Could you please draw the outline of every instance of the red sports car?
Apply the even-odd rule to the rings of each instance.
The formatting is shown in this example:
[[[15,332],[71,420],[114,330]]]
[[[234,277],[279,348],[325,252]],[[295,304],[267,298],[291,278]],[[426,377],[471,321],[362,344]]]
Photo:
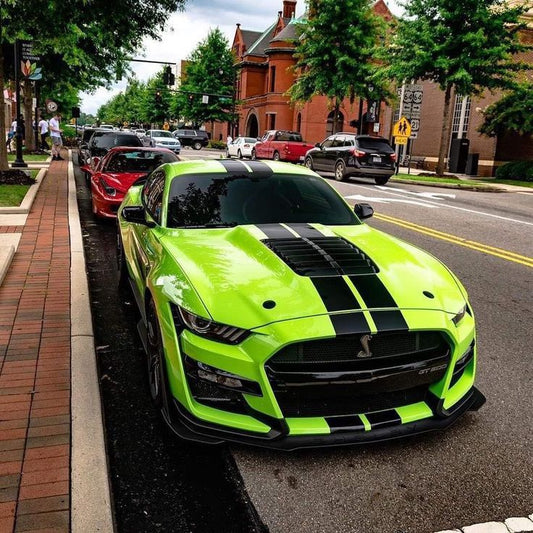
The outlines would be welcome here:
[[[138,179],[146,175],[162,164],[181,160],[173,152],[163,148],[117,147],[110,150],[102,159],[94,158],[91,167],[86,166],[82,169],[90,175],[90,182],[92,198],[92,210],[97,217],[108,218],[114,218],[127,190]]]

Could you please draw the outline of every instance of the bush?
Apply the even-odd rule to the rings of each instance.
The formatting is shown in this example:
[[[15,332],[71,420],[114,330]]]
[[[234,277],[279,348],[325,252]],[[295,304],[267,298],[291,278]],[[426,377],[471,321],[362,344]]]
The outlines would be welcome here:
[[[61,129],[63,130],[62,137],[64,146],[69,147],[73,147],[77,146],[77,140],[75,128],[74,126],[62,124]]]
[[[220,149],[225,149],[226,147],[226,143],[223,141],[210,140],[208,146],[209,148]]]
[[[515,180],[533,182],[533,161],[516,161],[514,162],[507,163],[499,167],[496,171],[496,178],[504,180]]]

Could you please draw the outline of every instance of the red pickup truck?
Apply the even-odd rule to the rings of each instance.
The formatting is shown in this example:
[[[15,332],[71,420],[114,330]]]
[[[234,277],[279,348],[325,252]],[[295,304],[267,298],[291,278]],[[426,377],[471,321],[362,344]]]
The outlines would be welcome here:
[[[257,143],[252,151],[252,159],[269,159],[285,161],[296,163],[303,162],[307,151],[314,147],[314,145],[304,142],[300,133],[291,131],[279,130],[269,130],[264,135],[261,140]]]

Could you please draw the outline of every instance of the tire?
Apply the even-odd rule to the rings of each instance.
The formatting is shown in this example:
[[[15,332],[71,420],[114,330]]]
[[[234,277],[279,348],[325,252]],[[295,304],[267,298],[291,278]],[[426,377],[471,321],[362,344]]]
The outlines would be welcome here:
[[[124,290],[129,288],[129,278],[126,264],[125,259],[124,250],[119,228],[118,223],[117,224],[117,267],[119,278],[118,282],[118,286],[119,290]]]
[[[340,181],[344,181],[348,178],[345,175],[345,171],[346,167],[344,161],[341,160],[336,163],[335,168],[335,180]]]
[[[243,158],[243,156],[241,150],[239,149],[237,154],[238,158],[238,159],[242,160]]]
[[[90,173],[86,172],[84,172],[84,176],[86,184],[90,189],[91,184],[90,181],[91,181],[91,177]]]
[[[199,141],[195,141],[192,145],[193,149],[196,150],[200,150],[202,147],[202,143]]]
[[[147,337],[148,351],[146,358],[149,391],[152,401],[156,407],[161,408],[163,404],[164,372],[163,368],[164,358],[160,328],[154,303],[151,298],[148,303],[147,314]]]
[[[374,178],[376,185],[384,185],[387,183],[390,178],[390,176],[380,176]]]
[[[255,149],[252,149],[251,155],[251,159],[254,160],[258,159],[257,158]]]
[[[276,161],[280,161],[280,156],[279,152],[275,151],[273,155],[273,160]]]
[[[314,170],[313,162],[311,157],[306,157],[305,161],[304,162],[304,166],[307,168],[311,170]]]

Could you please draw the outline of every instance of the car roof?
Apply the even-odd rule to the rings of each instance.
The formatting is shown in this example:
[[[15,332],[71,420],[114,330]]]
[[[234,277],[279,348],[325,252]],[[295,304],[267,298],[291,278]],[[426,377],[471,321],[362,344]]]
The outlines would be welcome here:
[[[135,147],[127,146],[118,146],[110,149],[108,153],[125,152],[137,152],[141,151],[146,152],[157,152],[168,153],[175,154],[172,151],[165,148],[159,147],[155,147],[133,146]]]

